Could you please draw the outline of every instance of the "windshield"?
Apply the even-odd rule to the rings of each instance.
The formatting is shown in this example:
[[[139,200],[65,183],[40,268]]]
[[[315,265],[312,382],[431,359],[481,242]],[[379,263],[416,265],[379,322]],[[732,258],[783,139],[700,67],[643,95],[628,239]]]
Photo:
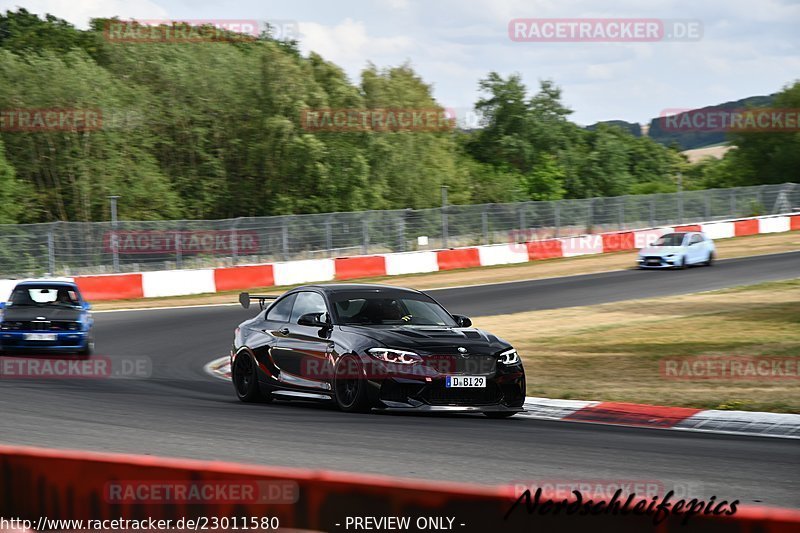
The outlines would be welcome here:
[[[684,239],[685,233],[670,233],[662,236],[654,242],[653,246],[681,246]]]
[[[9,303],[14,306],[80,306],[78,297],[75,291],[68,287],[27,286],[29,287],[18,287],[14,289],[9,299]]]
[[[457,325],[448,312],[435,302],[422,295],[405,294],[395,296],[382,293],[365,293],[361,294],[334,295],[333,300],[337,323],[343,325],[408,325],[431,326],[448,326],[453,327]]]

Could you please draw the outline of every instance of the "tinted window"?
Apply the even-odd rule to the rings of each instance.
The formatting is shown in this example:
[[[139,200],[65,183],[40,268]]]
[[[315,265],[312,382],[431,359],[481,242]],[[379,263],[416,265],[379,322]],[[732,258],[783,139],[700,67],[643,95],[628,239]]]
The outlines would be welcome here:
[[[23,306],[28,305],[35,305],[42,306],[46,305],[55,306],[62,305],[71,306],[75,306],[79,305],[79,298],[76,292],[71,288],[66,287],[31,286],[15,287],[8,301],[13,305]]]
[[[296,297],[296,294],[292,294],[279,300],[269,309],[266,316],[266,320],[278,322],[288,322],[291,315],[292,307]]]
[[[694,244],[702,242],[703,240],[702,236],[698,234],[694,235],[693,234],[690,244]]]
[[[394,295],[380,292],[366,294],[339,294],[334,296],[334,306],[338,324],[355,325],[391,325],[452,326],[456,325],[451,316],[440,306],[423,295],[418,295],[407,293]]]
[[[327,311],[323,297],[319,294],[315,292],[299,292],[297,296],[291,316],[291,323],[297,323],[300,316],[310,313],[326,313]]]
[[[686,233],[670,233],[662,236],[654,242],[653,246],[681,246]]]

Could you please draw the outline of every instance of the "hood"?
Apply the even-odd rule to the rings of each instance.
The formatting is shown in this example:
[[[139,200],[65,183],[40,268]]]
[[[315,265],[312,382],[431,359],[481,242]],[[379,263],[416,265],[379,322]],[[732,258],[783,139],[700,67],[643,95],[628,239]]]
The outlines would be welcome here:
[[[33,321],[37,320],[60,321],[79,321],[83,310],[79,308],[48,306],[16,306],[12,305],[4,308],[2,313],[4,321]],[[44,317],[43,319],[38,317]]]
[[[458,328],[431,326],[339,326],[343,332],[352,333],[371,338],[376,341],[376,345],[384,345],[388,347],[413,351],[423,354],[456,354],[459,347],[466,348],[468,354],[483,355],[493,355],[502,350],[510,347],[508,343],[489,333],[478,329],[470,328]]]
[[[684,249],[682,246],[652,246],[641,249],[640,253],[641,255],[660,256],[665,256],[671,254],[676,254],[683,253]]]

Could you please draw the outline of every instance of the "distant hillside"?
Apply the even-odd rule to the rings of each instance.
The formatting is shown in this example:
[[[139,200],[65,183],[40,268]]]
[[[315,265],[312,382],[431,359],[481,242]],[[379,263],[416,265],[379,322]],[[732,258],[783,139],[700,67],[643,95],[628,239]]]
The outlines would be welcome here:
[[[587,130],[594,131],[601,124],[617,126],[636,136],[647,135],[657,142],[665,146],[670,146],[674,143],[678,145],[682,151],[723,143],[727,141],[725,132],[697,132],[665,131],[660,122],[660,117],[652,118],[648,125],[642,125],[621,120],[602,121],[586,127]],[[721,110],[730,110],[756,106],[770,106],[774,100],[775,94],[766,96],[755,96],[693,110],[690,112]],[[679,113],[678,118],[687,113]]]
[[[651,119],[648,135],[654,140],[665,146],[669,146],[675,143],[683,150],[692,149],[722,143],[727,140],[725,132],[703,132],[665,131],[659,118]],[[756,96],[712,106],[708,106],[697,110],[692,110],[692,114],[699,111],[710,112],[716,110],[731,110],[757,106],[761,107],[773,105],[775,94],[767,96]],[[679,118],[687,113],[679,113]]]
[[[598,126],[602,124],[612,126],[616,126],[622,129],[627,131],[633,135],[638,137],[642,135],[642,128],[640,124],[636,123],[627,122],[622,120],[611,120],[607,121],[602,121],[586,127],[587,130],[594,131],[596,130]]]

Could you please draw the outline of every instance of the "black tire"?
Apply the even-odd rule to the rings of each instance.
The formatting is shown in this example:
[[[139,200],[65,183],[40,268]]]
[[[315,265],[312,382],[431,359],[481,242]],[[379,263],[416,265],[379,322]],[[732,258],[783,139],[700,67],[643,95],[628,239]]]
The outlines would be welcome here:
[[[484,415],[492,419],[502,419],[509,418],[513,416],[518,412],[485,412]]]
[[[686,257],[685,255],[681,257],[681,261],[679,265],[677,265],[677,269],[678,269],[682,270],[687,268]]]
[[[335,401],[340,410],[346,412],[363,413],[370,411],[370,404],[367,391],[367,382],[362,372],[363,368],[358,358],[352,355],[345,355],[338,360],[334,371],[333,388]]]
[[[715,258],[715,256],[714,252],[710,252],[707,261],[705,262],[705,266],[713,266]]]
[[[271,400],[271,398],[265,398],[261,393],[259,389],[257,373],[257,366],[251,355],[247,351],[239,353],[235,358],[231,370],[231,374],[232,380],[238,399],[243,402],[248,403],[262,402]]]
[[[78,351],[78,355],[87,357],[92,355],[94,352],[94,347],[95,347],[93,339],[89,339],[86,344],[82,349]]]

